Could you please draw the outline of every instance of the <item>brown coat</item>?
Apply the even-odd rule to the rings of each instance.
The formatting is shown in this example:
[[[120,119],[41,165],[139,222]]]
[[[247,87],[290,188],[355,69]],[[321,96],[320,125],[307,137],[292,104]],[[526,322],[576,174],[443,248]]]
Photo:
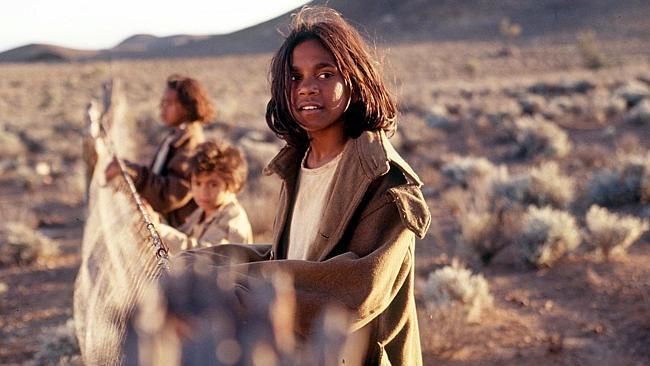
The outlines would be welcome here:
[[[154,162],[148,167],[132,165],[138,171],[135,180],[136,189],[152,207],[156,211],[161,214],[172,227],[179,227],[185,220],[197,207],[192,198],[190,190],[189,162],[197,145],[205,140],[201,124],[197,122],[191,122],[182,130],[176,130],[170,145],[169,152],[160,174],[155,174],[151,171]]]
[[[415,237],[424,237],[430,223],[430,213],[420,190],[421,181],[381,132],[367,132],[350,142],[353,146],[348,147],[338,166],[330,199],[326,205],[317,240],[311,244],[307,260],[286,260],[287,225],[291,222],[290,213],[300,162],[304,152],[287,146],[269,163],[267,171],[279,175],[283,182],[274,231],[274,239],[271,245],[244,246],[224,245],[194,252],[211,257],[214,263],[224,263],[235,255],[244,262],[230,267],[251,275],[267,269],[280,269],[293,275],[297,295],[296,316],[298,334],[307,336],[312,322],[327,303],[335,302],[353,313],[352,332],[369,325],[370,342],[365,364],[376,365],[422,365],[422,360],[414,294],[414,251]]]

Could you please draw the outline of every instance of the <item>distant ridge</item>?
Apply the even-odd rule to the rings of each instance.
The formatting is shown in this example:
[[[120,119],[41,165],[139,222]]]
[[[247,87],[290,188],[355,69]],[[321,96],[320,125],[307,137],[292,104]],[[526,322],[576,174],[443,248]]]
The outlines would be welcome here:
[[[646,19],[650,11],[650,0],[505,0],[501,1],[475,0],[458,1],[444,0],[359,0],[355,1],[337,0],[315,0],[311,4],[326,4],[338,10],[364,33],[379,43],[395,43],[429,41],[499,40],[499,22],[506,17],[522,26],[521,41],[538,38],[574,42],[576,33],[588,29],[596,29],[599,38],[620,39],[637,38],[650,40],[650,22]],[[180,35],[161,37],[145,34],[140,34],[129,37],[111,49],[92,51],[84,51],[48,45],[28,45],[0,53],[0,62],[67,61],[82,61],[91,60],[201,57],[268,52],[275,50],[283,40],[277,29],[285,28],[295,10],[254,26],[229,34],[204,36]]]
[[[110,50],[113,55],[120,53],[128,54],[129,53],[139,53],[150,52],[162,49],[169,49],[182,46],[194,42],[203,40],[211,36],[176,35],[163,37],[159,37],[148,34],[137,34],[126,39]]]
[[[67,62],[82,59],[86,59],[91,58],[98,54],[98,51],[80,50],[45,44],[30,44],[19,47],[0,53],[0,62]]]

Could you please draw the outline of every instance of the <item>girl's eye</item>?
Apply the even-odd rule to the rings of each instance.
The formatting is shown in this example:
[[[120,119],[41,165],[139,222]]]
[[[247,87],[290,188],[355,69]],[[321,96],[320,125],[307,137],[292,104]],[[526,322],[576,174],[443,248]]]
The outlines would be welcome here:
[[[327,72],[325,72],[318,75],[318,78],[323,79],[328,79],[332,77],[333,77],[333,73]]]
[[[296,81],[300,80],[300,76],[296,74],[292,74],[290,77],[291,82],[292,81]]]

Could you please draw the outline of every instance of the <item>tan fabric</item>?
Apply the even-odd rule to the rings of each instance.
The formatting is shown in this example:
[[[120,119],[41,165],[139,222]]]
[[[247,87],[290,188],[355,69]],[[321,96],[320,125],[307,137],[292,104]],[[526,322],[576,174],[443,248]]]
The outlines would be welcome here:
[[[185,220],[197,207],[191,197],[189,175],[189,162],[196,146],[205,140],[201,124],[197,122],[187,123],[186,129],[176,130],[170,145],[166,160],[160,174],[154,174],[151,167],[147,167],[131,164],[131,167],[136,169],[137,173],[135,183],[138,191],[152,207],[156,211],[162,214],[166,222],[175,227],[179,227]]]
[[[421,182],[417,176],[396,152],[382,132],[367,132],[352,141],[341,159],[317,238],[310,247],[307,260],[285,260],[286,223],[291,221],[290,212],[297,173],[303,152],[286,146],[269,165],[268,171],[278,174],[283,182],[272,244],[265,246],[225,245],[187,253],[188,260],[197,255],[210,257],[216,265],[223,265],[235,258],[241,262],[229,266],[242,273],[242,285],[259,273],[279,269],[293,274],[297,297],[296,309],[297,333],[308,337],[311,324],[327,303],[334,302],[343,306],[353,313],[355,319],[351,331],[370,325],[370,342],[365,364],[374,365],[421,365],[422,361],[414,295],[414,256],[415,236],[424,237],[430,223],[430,214],[420,190]]]
[[[302,162],[298,179],[298,184],[289,233],[289,241],[287,253],[287,259],[307,259],[307,254],[310,245],[314,240],[318,234],[318,228],[322,218],[325,205],[330,198],[331,188],[331,183],[343,152],[329,162],[322,166],[317,168],[311,169],[306,168],[304,158]]]
[[[249,244],[253,241],[251,226],[245,211],[236,198],[233,194],[220,208],[201,221],[205,211],[198,207],[187,219],[185,223],[177,230],[172,227],[164,224],[159,225],[159,233],[164,241],[168,246],[172,255],[176,255],[183,250],[194,249],[230,243]]]

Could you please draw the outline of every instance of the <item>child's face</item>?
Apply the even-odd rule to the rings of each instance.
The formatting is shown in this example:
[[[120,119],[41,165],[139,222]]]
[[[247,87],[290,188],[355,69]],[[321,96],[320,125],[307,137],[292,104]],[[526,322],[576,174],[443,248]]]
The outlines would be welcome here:
[[[187,115],[187,111],[180,102],[177,95],[176,91],[172,89],[166,88],[160,103],[160,116],[162,121],[166,126],[173,127],[180,125],[185,120]]]
[[[229,192],[226,183],[217,172],[210,172],[206,173],[193,174],[191,178],[191,191],[194,200],[200,208],[204,210],[207,215],[209,215],[221,206],[225,201]]]
[[[343,115],[350,101],[350,91],[346,86],[333,55],[316,40],[306,40],[295,47],[292,54],[291,75],[291,113],[297,121],[310,135],[333,128],[343,130]]]

